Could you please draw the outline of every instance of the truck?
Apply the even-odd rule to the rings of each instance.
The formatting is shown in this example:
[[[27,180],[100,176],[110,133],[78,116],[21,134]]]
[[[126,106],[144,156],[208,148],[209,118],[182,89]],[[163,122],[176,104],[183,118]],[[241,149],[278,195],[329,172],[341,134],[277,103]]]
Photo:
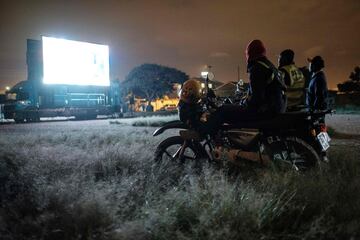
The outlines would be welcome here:
[[[27,71],[27,79],[18,83],[6,92],[6,101],[3,107],[4,119],[13,119],[16,123],[29,122],[39,122],[41,117],[74,117],[79,120],[86,119],[95,119],[99,115],[112,115],[120,112],[120,89],[118,81],[110,81],[109,76],[109,53],[108,46],[104,45],[47,37],[42,37],[42,40],[27,39],[27,51],[26,55]]]

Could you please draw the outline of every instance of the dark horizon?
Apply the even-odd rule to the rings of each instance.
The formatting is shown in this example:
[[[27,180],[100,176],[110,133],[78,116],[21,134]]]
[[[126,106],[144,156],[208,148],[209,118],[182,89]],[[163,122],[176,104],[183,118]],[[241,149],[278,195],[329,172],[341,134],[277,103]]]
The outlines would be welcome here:
[[[280,0],[275,3],[266,1],[203,1],[197,0],[157,1],[108,1],[104,3],[93,1],[81,1],[66,4],[61,2],[37,1],[38,2],[18,1],[14,3],[1,3],[0,30],[0,92],[7,86],[13,86],[18,82],[26,79],[26,39],[41,39],[42,35],[110,45],[110,78],[123,80],[132,68],[144,63],[154,63],[177,68],[194,77],[199,76],[203,65],[212,64],[216,79],[225,82],[237,80],[237,69],[240,65],[240,77],[248,82],[244,52],[247,43],[253,39],[262,39],[267,49],[267,55],[273,63],[277,65],[277,56],[283,50],[291,47],[295,52],[295,62],[299,67],[307,65],[306,58],[318,55],[323,56],[326,65],[325,70],[330,88],[335,88],[337,83],[347,80],[350,73],[360,62],[360,34],[358,30],[360,23],[360,2],[355,0],[329,1],[322,0],[314,1],[291,2]]]

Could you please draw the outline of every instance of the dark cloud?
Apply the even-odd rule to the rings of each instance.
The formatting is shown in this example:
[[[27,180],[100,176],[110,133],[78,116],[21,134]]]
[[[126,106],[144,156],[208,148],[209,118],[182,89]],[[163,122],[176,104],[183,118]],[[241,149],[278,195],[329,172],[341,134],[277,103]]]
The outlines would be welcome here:
[[[223,81],[234,81],[237,76],[237,66],[240,65],[241,77],[246,80],[244,50],[248,42],[256,38],[262,39],[266,45],[269,58],[275,63],[280,50],[291,48],[296,52],[296,62],[301,66],[306,64],[306,58],[320,53],[326,61],[326,71],[332,88],[337,82],[345,80],[354,66],[360,64],[360,35],[359,31],[360,19],[360,0],[309,0],[297,1],[279,0],[275,1],[257,0],[248,1],[228,0],[223,1],[177,0],[140,0],[96,1],[38,1],[1,1],[0,10],[0,89],[26,78],[26,66],[25,59],[27,38],[40,39],[41,35],[46,35],[84,41],[109,44],[111,53],[111,77],[123,79],[132,68],[143,63],[157,63],[179,68],[192,76],[198,75],[205,64],[213,65],[216,77]]]

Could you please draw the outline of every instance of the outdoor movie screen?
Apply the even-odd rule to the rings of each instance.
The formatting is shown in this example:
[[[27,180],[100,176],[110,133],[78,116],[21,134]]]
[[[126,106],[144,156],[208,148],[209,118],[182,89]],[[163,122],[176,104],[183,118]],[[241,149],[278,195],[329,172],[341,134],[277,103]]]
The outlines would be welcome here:
[[[43,83],[48,84],[86,85],[105,86],[110,86],[109,71],[109,47],[106,45],[102,45],[84,42],[48,37],[42,37],[43,55]]]

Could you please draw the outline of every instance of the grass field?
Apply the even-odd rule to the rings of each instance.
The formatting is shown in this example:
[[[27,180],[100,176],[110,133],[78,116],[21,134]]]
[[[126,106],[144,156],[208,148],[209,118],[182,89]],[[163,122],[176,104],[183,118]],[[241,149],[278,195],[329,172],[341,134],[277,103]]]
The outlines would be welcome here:
[[[360,143],[358,139],[333,139],[330,155],[331,162],[327,172],[309,172],[305,174],[287,173],[275,173],[270,170],[256,167],[252,169],[235,169],[231,165],[219,169],[205,163],[200,171],[195,171],[191,163],[181,166],[175,164],[155,167],[151,158],[158,143],[175,132],[166,132],[165,136],[152,137],[153,127],[133,127],[133,123],[115,123],[107,120],[76,122],[49,122],[36,124],[0,125],[0,239],[272,239],[360,239]],[[142,119],[137,125],[146,125]]]

